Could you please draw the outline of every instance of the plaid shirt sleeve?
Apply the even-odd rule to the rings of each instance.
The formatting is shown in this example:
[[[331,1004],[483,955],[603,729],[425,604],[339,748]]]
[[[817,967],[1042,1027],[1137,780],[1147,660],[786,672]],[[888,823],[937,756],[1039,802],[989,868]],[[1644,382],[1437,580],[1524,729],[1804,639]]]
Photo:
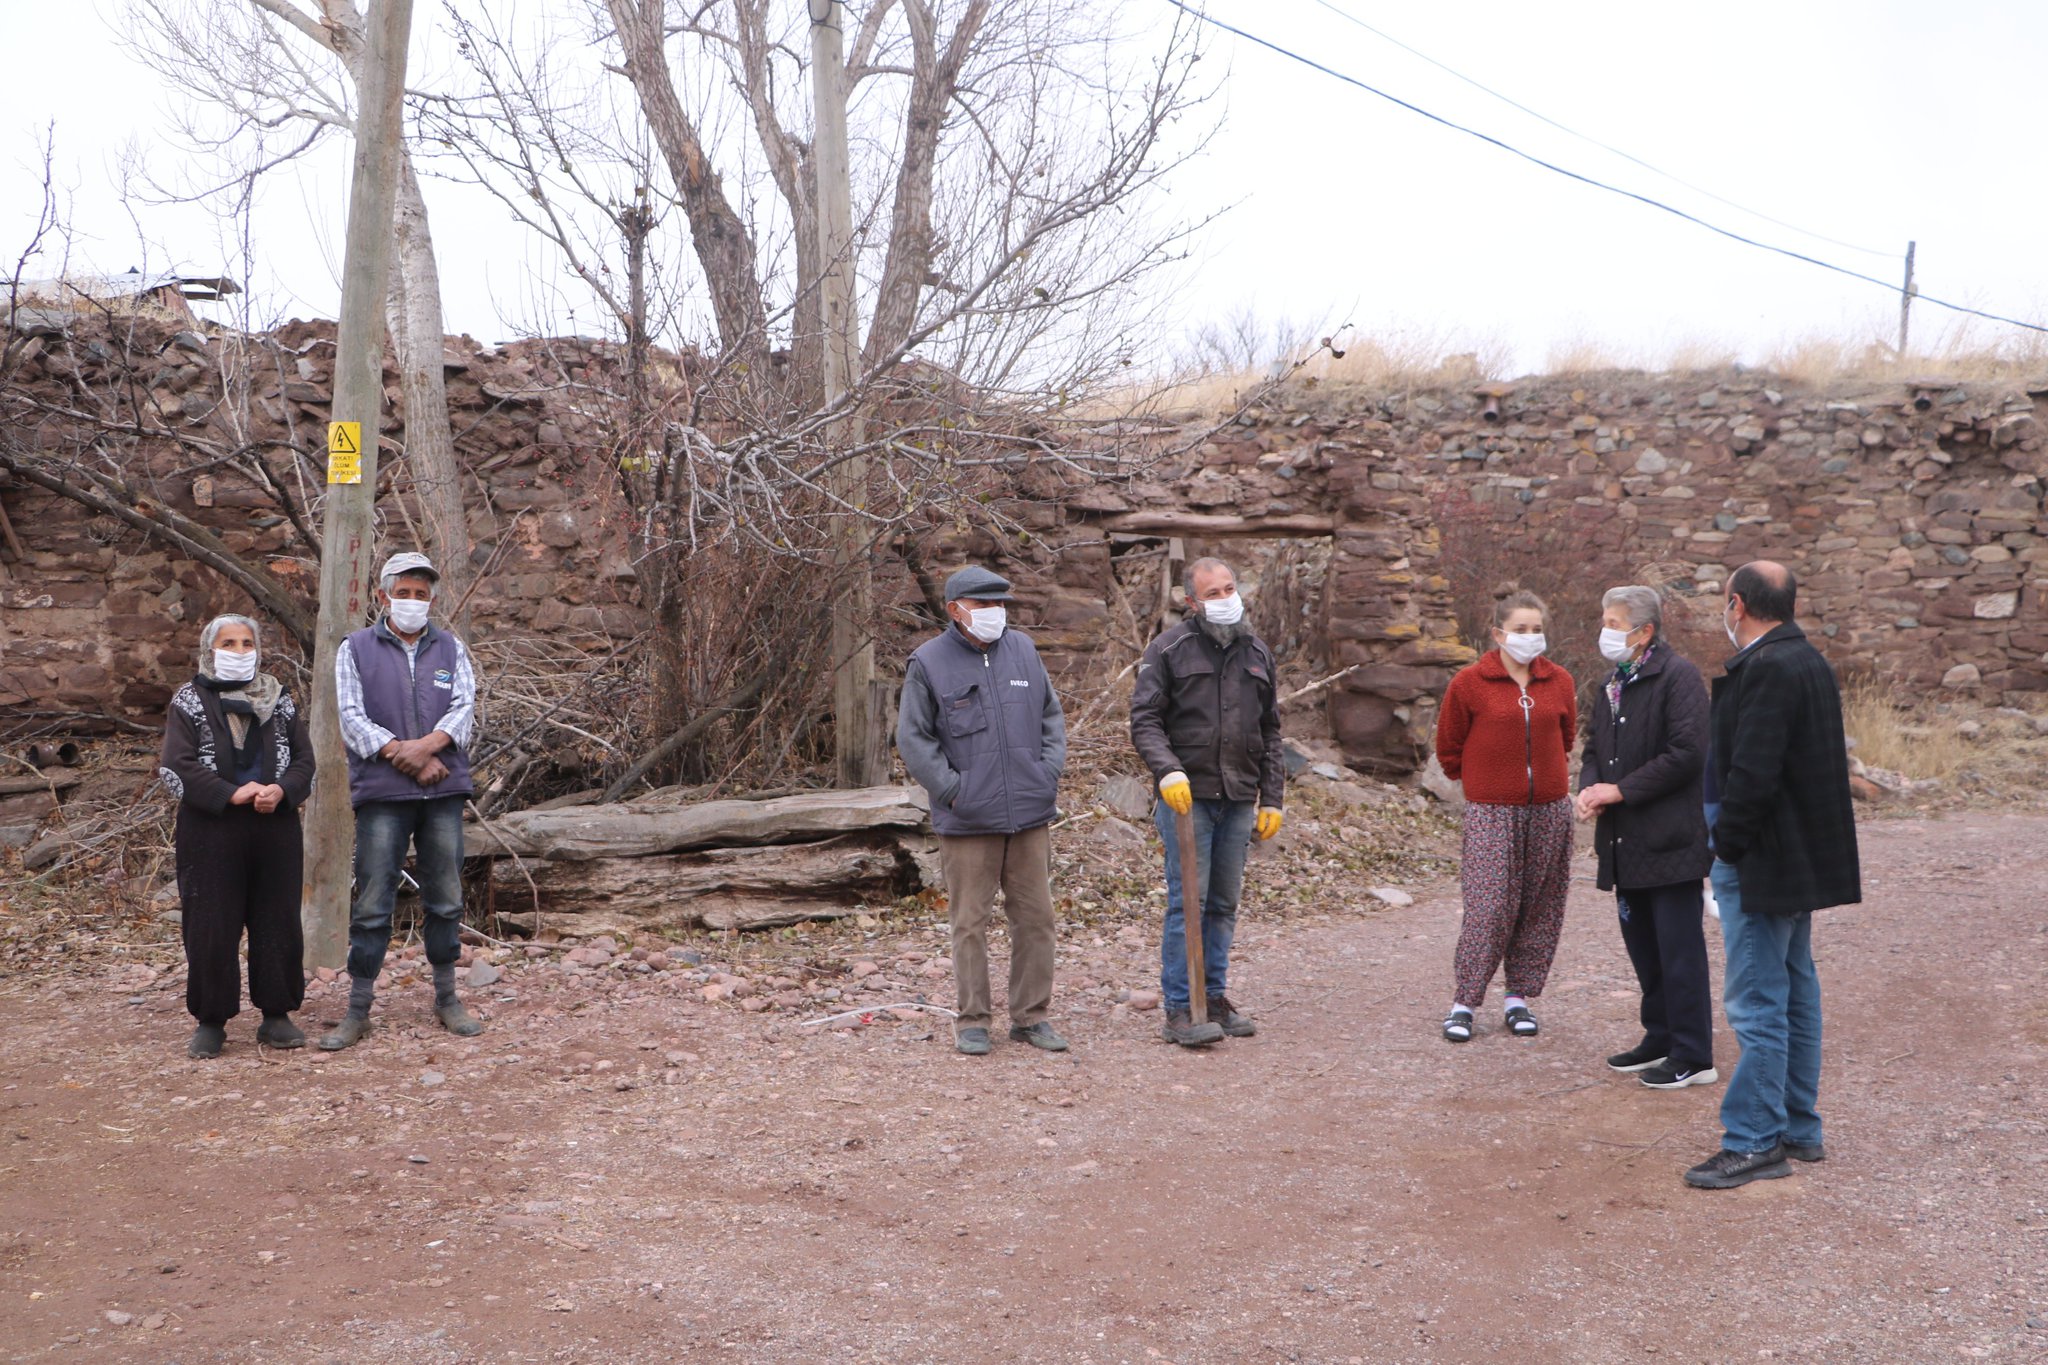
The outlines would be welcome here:
[[[475,726],[477,683],[469,653],[460,639],[455,639],[456,663],[454,671],[452,700],[435,728],[448,735],[455,746],[467,752],[470,748]]]
[[[377,725],[367,716],[361,679],[350,641],[344,639],[338,647],[335,664],[338,711],[345,745],[350,752],[362,759],[372,758],[396,736],[389,730]]]

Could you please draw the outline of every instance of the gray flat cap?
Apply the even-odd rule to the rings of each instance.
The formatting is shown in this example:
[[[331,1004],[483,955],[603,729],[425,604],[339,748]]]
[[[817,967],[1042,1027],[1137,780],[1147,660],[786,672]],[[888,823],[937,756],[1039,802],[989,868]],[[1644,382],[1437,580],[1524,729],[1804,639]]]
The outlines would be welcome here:
[[[970,565],[951,574],[944,585],[945,600],[952,601],[966,599],[986,601],[1010,601],[1011,585],[1009,581],[986,568]]]
[[[418,574],[427,576],[438,581],[439,573],[426,555],[418,552],[400,552],[392,555],[385,562],[379,574],[380,579],[393,576]]]

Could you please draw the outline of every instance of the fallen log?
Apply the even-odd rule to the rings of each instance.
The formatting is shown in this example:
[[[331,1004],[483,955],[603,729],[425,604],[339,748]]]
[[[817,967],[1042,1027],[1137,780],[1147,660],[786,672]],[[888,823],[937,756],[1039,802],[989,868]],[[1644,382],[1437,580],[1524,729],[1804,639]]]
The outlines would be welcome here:
[[[927,800],[921,788],[877,787],[856,790],[807,792],[766,801],[723,800],[678,807],[649,806],[633,803],[517,812],[465,827],[465,856],[492,857],[509,853],[559,862],[652,856],[700,848],[787,843],[862,830],[920,828],[927,822]]]
[[[528,907],[537,891],[541,915],[560,915],[628,920],[642,929],[745,929],[771,927],[852,913],[863,904],[885,903],[919,890],[924,881],[910,841],[886,832],[862,832],[817,842],[569,861],[527,860],[524,874],[511,857],[491,859],[488,871],[493,896],[500,905]],[[516,925],[533,916],[523,909],[505,917]]]

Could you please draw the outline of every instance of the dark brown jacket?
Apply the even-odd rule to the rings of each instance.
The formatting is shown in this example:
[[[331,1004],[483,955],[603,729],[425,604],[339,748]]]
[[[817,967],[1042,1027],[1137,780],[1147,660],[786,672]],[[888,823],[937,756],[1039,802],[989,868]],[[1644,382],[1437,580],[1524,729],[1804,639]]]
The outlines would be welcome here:
[[[1579,789],[1603,782],[1614,783],[1623,792],[1623,803],[1603,808],[1596,825],[1597,883],[1601,890],[1643,890],[1702,879],[1712,866],[1703,808],[1703,778],[1709,734],[1709,702],[1706,683],[1696,666],[1658,641],[1634,679],[1621,692],[1618,712],[1610,706],[1605,684],[1598,689],[1586,733]]]
[[[1140,662],[1131,705],[1131,732],[1134,744],[1156,782],[1174,770],[1186,773],[1196,799],[1250,802],[1277,809],[1283,807],[1285,775],[1274,659],[1268,647],[1253,634],[1241,635],[1227,650],[1217,647],[1191,618],[1159,635],[1149,646]]]
[[[169,707],[158,771],[168,790],[182,801],[215,815],[227,810],[236,789],[233,737],[216,691],[189,681],[173,697]],[[270,719],[256,729],[261,782],[278,784],[285,793],[280,812],[294,812],[310,797],[316,764],[303,717],[288,691],[279,697]]]

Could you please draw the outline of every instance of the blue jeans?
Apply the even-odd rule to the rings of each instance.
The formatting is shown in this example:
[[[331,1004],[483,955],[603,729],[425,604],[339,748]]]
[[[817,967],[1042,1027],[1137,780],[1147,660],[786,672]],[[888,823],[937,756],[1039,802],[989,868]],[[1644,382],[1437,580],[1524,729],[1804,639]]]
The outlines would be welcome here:
[[[1203,888],[1201,919],[1207,997],[1226,995],[1228,959],[1234,936],[1246,858],[1256,819],[1257,803],[1219,800],[1195,800],[1192,813],[1197,849],[1197,884]],[[1154,820],[1164,842],[1167,883],[1167,907],[1162,943],[1162,993],[1164,1009],[1177,1010],[1190,1008],[1181,871],[1175,815],[1163,800],[1155,803]]]
[[[1815,1146],[1822,1142],[1822,1120],[1816,1111],[1822,1060],[1821,990],[1811,952],[1811,914],[1780,916],[1749,914],[1742,911],[1738,868],[1716,859],[1710,876],[1720,910],[1726,957],[1724,988],[1726,1016],[1741,1046],[1741,1056],[1721,1106],[1725,1149],[1745,1154],[1767,1150],[1781,1142]]]
[[[352,978],[373,980],[379,975],[388,948],[398,879],[410,844],[415,852],[415,869],[425,913],[424,942],[430,964],[452,964],[458,959],[463,906],[460,874],[463,846],[462,817],[466,797],[458,795],[418,800],[370,801],[357,807],[354,870],[357,894],[351,911],[348,971]]]

